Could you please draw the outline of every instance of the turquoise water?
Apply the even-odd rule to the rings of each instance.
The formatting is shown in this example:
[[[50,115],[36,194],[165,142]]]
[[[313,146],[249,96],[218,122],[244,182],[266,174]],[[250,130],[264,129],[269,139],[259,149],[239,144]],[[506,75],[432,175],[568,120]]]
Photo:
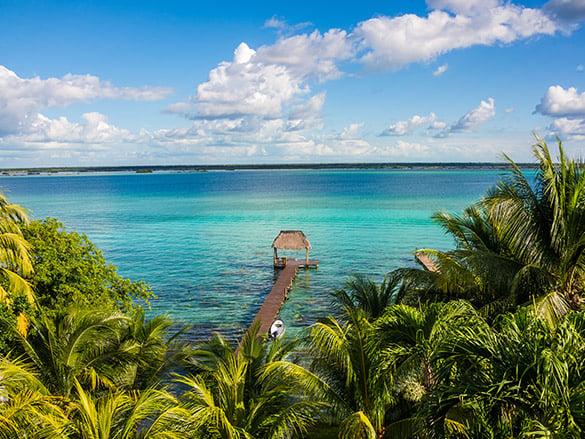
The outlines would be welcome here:
[[[448,248],[452,243],[429,218],[437,210],[458,211],[479,198],[501,175],[501,171],[479,170],[449,170],[383,171],[337,170],[265,171],[79,175],[0,177],[0,190],[8,194],[11,200],[27,207],[35,218],[57,217],[69,228],[85,233],[99,246],[125,277],[144,280],[153,286],[158,298],[152,305],[151,313],[168,313],[178,321],[193,325],[193,337],[204,337],[213,329],[228,333],[240,330],[250,323],[273,282],[271,242],[280,229],[303,229],[313,245],[312,257],[320,259],[320,269],[300,272],[281,314],[290,327],[300,328],[327,314],[332,290],[340,286],[350,273],[363,273],[378,278],[390,270],[413,263],[413,250],[422,247]]]

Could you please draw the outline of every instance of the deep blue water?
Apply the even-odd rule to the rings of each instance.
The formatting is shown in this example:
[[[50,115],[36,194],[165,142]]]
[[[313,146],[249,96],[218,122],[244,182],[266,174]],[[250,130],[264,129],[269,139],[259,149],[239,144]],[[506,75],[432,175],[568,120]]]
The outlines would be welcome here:
[[[264,171],[229,171],[182,173],[74,175],[0,177],[0,189],[14,201],[27,207],[34,218],[57,217],[68,227],[87,234],[104,252],[124,276],[145,280],[153,286],[158,298],[152,305],[151,313],[168,313],[178,321],[194,325],[194,334],[202,336],[213,330],[229,331],[242,328],[249,324],[273,282],[271,241],[281,229],[302,229],[313,245],[312,256],[320,260],[320,269],[300,272],[281,314],[290,327],[302,327],[327,314],[332,290],[340,286],[350,273],[364,273],[380,279],[389,270],[412,263],[414,249],[424,247],[448,248],[452,242],[429,218],[437,209],[458,212],[481,196],[502,175],[502,171],[482,170],[367,170],[330,170]]]

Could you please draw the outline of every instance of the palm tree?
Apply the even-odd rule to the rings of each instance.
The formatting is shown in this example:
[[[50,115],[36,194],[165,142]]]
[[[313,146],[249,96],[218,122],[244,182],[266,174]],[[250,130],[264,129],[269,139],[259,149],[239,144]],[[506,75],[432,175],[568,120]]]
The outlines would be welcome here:
[[[447,300],[455,298],[467,299],[490,315],[533,301],[539,302],[541,313],[554,320],[569,308],[578,309],[584,304],[582,298],[585,282],[585,173],[583,164],[567,158],[559,141],[559,162],[555,163],[545,142],[540,140],[533,148],[539,166],[532,180],[510,159],[506,157],[512,168],[511,176],[501,181],[476,205],[465,210],[462,217],[441,213],[435,215],[435,219],[455,239],[456,249],[445,252],[429,249],[422,251],[433,260],[438,269],[433,272],[425,270],[400,270],[407,284],[411,303],[417,300]]]
[[[120,392],[116,391],[107,393],[98,397],[93,396],[85,391],[80,384],[75,382],[76,398],[72,404],[70,429],[73,437],[84,439],[131,439],[135,438],[152,439],[179,439],[187,436],[188,413],[179,407],[176,399],[165,390],[152,388],[142,391]]]
[[[120,336],[124,342],[121,347],[132,359],[123,370],[119,370],[115,378],[116,387],[137,390],[152,387],[162,381],[170,381],[172,372],[179,369],[187,364],[187,360],[192,353],[192,347],[184,341],[180,341],[179,337],[183,334],[184,328],[171,332],[173,321],[167,315],[159,315],[147,320],[143,309],[139,307],[133,309]]]
[[[556,327],[547,324],[532,308],[521,308],[517,313],[500,316],[493,329],[486,325],[473,326],[463,325],[456,327],[436,355],[437,376],[440,383],[424,402],[418,413],[419,419],[433,419],[433,424],[427,424],[428,430],[438,435],[459,432],[460,436],[473,437],[581,437],[585,431],[585,342],[585,314],[573,312],[561,319]]]
[[[501,240],[497,232],[498,228],[482,204],[478,203],[465,209],[462,215],[454,215],[442,212],[437,213],[432,217],[448,233],[454,238],[456,249],[446,252],[430,249],[418,250],[433,260],[437,269],[433,271],[425,269],[399,269],[394,273],[403,275],[405,281],[403,302],[413,304],[423,301],[443,301],[453,299],[466,299],[479,308],[483,308],[486,313],[493,313],[527,301],[530,295],[524,284],[514,282],[515,275],[522,270],[522,264],[516,261]]]
[[[329,317],[313,325],[310,329],[307,339],[307,356],[310,363],[308,369],[294,364],[274,364],[270,370],[288,381],[295,382],[297,387],[302,388],[304,393],[328,402],[328,416],[322,422],[339,425],[339,438],[362,438],[367,439],[383,436],[384,432],[386,412],[394,401],[387,377],[376,372],[379,362],[377,350],[372,348],[373,326],[360,308],[347,313],[347,321],[341,322],[333,317]]]
[[[399,398],[399,403],[387,420],[389,431],[403,430],[408,426],[410,432],[419,428],[421,423],[428,423],[434,418],[430,416],[423,420],[408,416],[417,410],[419,405],[443,382],[438,365],[438,355],[444,352],[444,346],[452,337],[452,330],[457,327],[476,328],[486,325],[471,305],[463,300],[445,303],[434,303],[419,308],[406,305],[397,305],[389,307],[381,318],[377,320],[375,327],[374,348],[379,353],[378,362],[378,373],[388,377],[392,382],[393,389]]]
[[[45,438],[60,437],[65,432],[68,422],[65,410],[61,406],[60,398],[52,396],[48,390],[29,367],[21,361],[10,361],[6,359],[0,359],[0,438],[8,439],[17,437],[22,438]]]
[[[391,306],[387,311],[376,323],[376,348],[381,351],[382,367],[391,373],[395,381],[415,379],[423,386],[422,392],[426,392],[433,387],[437,380],[433,364],[437,353],[451,336],[451,328],[459,326],[475,326],[481,321],[475,310],[469,303],[462,301],[454,301],[446,303],[435,303],[419,308],[403,305]]]
[[[22,296],[29,305],[34,304],[34,292],[25,278],[33,273],[33,268],[29,253],[29,246],[20,229],[20,225],[27,223],[28,218],[23,208],[15,204],[11,204],[5,196],[0,193],[0,303],[13,307],[18,320],[16,327],[21,334],[26,335],[28,327],[28,319],[21,305],[17,301],[14,307],[14,300]]]
[[[575,309],[579,308],[583,301],[582,295],[585,283],[585,166],[581,163],[567,159],[561,143],[559,141],[559,163],[554,163],[546,143],[542,141],[534,147],[534,154],[539,163],[534,186],[511,160],[513,174],[510,180],[500,182],[486,197],[485,202],[491,216],[501,229],[501,240],[527,271],[534,271],[540,278],[549,281],[543,284],[541,293],[557,292]]]
[[[92,388],[114,388],[118,374],[135,361],[136,344],[128,342],[124,335],[130,319],[126,316],[118,312],[70,308],[61,311],[50,317],[41,315],[38,319],[33,320],[31,334],[26,338],[21,336],[21,343],[25,358],[34,366],[42,381],[51,392],[68,397],[77,381],[87,385]]]
[[[283,376],[279,375],[274,365],[294,365],[285,360],[293,345],[282,340],[266,341],[258,336],[258,326],[254,325],[244,336],[238,347],[235,351],[222,336],[216,335],[195,352],[192,361],[197,374],[178,378],[178,382],[187,389],[180,397],[183,406],[191,415],[191,424],[193,437],[217,438],[250,438],[255,437],[278,438],[287,438],[303,434],[314,421],[317,411],[324,406],[320,403],[301,398],[295,382],[286,380]]]
[[[374,320],[380,316],[389,305],[396,303],[399,293],[399,288],[401,284],[401,278],[395,273],[389,273],[379,285],[370,279],[363,275],[358,274],[354,275],[347,280],[343,288],[335,291],[333,295],[335,299],[333,306],[344,313],[350,313],[357,309],[362,309],[369,320]]]

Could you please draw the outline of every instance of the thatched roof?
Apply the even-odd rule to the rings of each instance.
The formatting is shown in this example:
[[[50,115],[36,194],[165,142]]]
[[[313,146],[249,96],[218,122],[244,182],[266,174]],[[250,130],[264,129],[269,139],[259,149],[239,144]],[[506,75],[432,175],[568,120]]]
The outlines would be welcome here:
[[[278,235],[274,240],[272,246],[273,248],[282,249],[295,250],[310,249],[311,247],[310,242],[302,231],[298,230],[290,230],[288,231],[281,231]]]

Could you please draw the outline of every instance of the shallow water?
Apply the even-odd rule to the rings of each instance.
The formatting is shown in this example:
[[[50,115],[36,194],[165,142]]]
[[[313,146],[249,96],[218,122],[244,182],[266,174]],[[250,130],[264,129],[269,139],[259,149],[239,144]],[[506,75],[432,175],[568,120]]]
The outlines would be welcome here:
[[[168,313],[177,320],[194,326],[193,337],[205,336],[213,329],[228,333],[243,328],[250,323],[273,282],[271,242],[280,229],[303,229],[313,245],[311,257],[320,259],[319,270],[300,271],[281,316],[290,328],[300,328],[327,314],[332,290],[340,286],[349,274],[360,272],[379,278],[392,269],[412,263],[414,249],[424,247],[448,248],[452,243],[431,220],[431,214],[439,209],[458,212],[481,196],[502,175],[502,171],[476,170],[352,170],[220,171],[216,172],[0,177],[0,190],[8,194],[11,200],[27,207],[35,218],[57,217],[69,228],[86,233],[126,277],[148,281],[159,298],[153,302],[151,313]]]

